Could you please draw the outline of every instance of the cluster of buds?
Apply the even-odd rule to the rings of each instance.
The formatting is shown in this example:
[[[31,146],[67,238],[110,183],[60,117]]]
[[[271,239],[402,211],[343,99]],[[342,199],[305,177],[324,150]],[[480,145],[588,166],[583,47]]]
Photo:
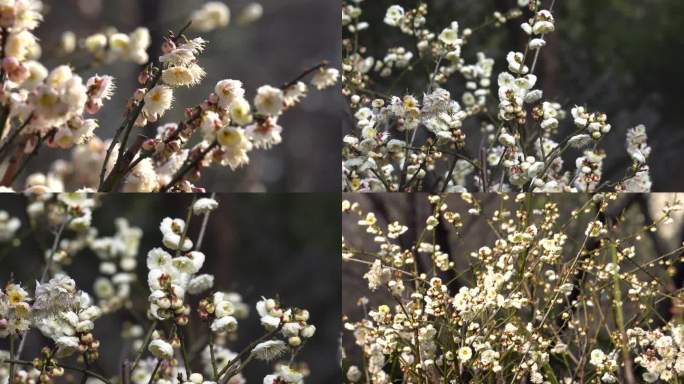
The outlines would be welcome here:
[[[261,323],[267,330],[272,331],[280,329],[282,335],[291,347],[297,347],[302,344],[303,340],[307,339],[313,336],[316,330],[315,326],[308,324],[309,318],[309,313],[307,309],[291,308],[285,308],[281,307],[280,303],[274,299],[264,298],[256,304],[257,311],[261,318]]]
[[[611,131],[611,125],[607,123],[607,118],[606,114],[598,112],[588,113],[584,107],[578,106],[571,110],[575,125],[579,128],[586,128],[591,136],[594,140],[598,140]]]
[[[588,150],[584,152],[584,156],[581,156],[576,159],[577,173],[574,183],[574,185],[578,190],[589,192],[595,190],[602,177],[602,168],[603,160],[605,157],[605,153]]]
[[[64,368],[59,365],[52,351],[48,346],[41,349],[41,357],[36,357],[33,361],[33,367],[41,372],[41,373],[37,381],[42,384],[49,384],[53,383],[53,378],[64,376]]]
[[[24,332],[28,330],[30,325],[30,307],[28,293],[18,284],[12,283],[8,283],[4,290],[0,290],[0,337],[6,337],[9,335],[16,335]]]
[[[173,256],[161,248],[155,248],[149,251],[147,256],[148,276],[148,283],[152,292],[149,297],[150,304],[149,315],[153,318],[160,320],[165,320],[173,318],[176,324],[182,326],[186,325],[189,321],[190,307],[184,301],[186,292],[192,293],[198,293],[207,289],[213,284],[213,278],[207,275],[196,275],[204,263],[205,255],[197,251],[191,251],[193,244],[191,240],[186,237],[186,222],[181,219],[173,219],[167,217],[161,221],[160,230],[163,236],[162,242],[164,246],[175,251],[177,255]]]
[[[211,331],[217,333],[229,333],[237,330],[238,323],[236,317],[236,309],[233,301],[229,300],[226,294],[222,292],[215,292],[214,294],[200,301],[197,310],[200,318],[206,321],[211,321]]]
[[[313,324],[308,324],[309,318],[309,310],[294,308],[286,311],[283,316],[283,324],[281,332],[283,336],[287,339],[288,344],[292,347],[297,347],[301,345],[304,340],[311,338],[315,334],[316,328]]]
[[[78,349],[81,355],[85,358],[88,363],[92,363],[98,360],[99,356],[99,352],[98,349],[100,344],[99,340],[95,339],[92,332],[88,331],[77,335],[79,340],[79,344]]]
[[[152,336],[152,340],[149,345],[148,348],[151,354],[161,360],[169,360],[173,359],[174,355],[174,350],[180,347],[180,339],[176,336],[172,337],[166,341],[162,334],[158,331],[154,331]]]
[[[108,30],[104,33],[99,33],[88,36],[83,40],[82,45],[95,59],[95,64],[106,64],[118,61],[129,61],[141,65],[146,63],[149,59],[147,50],[151,42],[150,34],[148,29],[141,27],[128,34],[119,32],[113,29]],[[62,43],[65,53],[69,53],[76,47],[74,34],[66,33],[62,39]]]
[[[182,326],[187,324],[189,320],[190,309],[189,305],[185,304],[183,298],[185,291],[183,288],[173,283],[172,276],[162,272],[159,276],[153,275],[151,270],[150,276],[155,278],[150,279],[151,287],[156,288],[149,297],[150,303],[150,307],[149,312],[152,317],[161,320],[173,318],[175,323]]]

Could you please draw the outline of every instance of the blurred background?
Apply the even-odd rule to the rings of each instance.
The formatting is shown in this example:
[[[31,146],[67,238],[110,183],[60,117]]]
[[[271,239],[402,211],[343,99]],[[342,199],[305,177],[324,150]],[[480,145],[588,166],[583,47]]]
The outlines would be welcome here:
[[[541,52],[537,73],[546,100],[560,102],[568,112],[575,105],[587,105],[591,111],[605,111],[614,129],[603,144],[609,155],[604,164],[604,177],[615,180],[623,176],[624,164],[630,160],[624,150],[626,130],[642,123],[646,125],[652,151],[649,161],[653,181],[652,192],[684,191],[684,178],[670,166],[684,161],[684,130],[681,123],[684,119],[681,91],[684,87],[684,74],[681,63],[684,58],[684,2],[677,0],[576,0],[572,1],[555,1],[553,12],[557,31],[547,36],[547,45]],[[429,0],[428,22],[438,33],[453,20],[459,21],[461,29],[480,25],[496,11],[505,12],[517,5],[517,0],[458,1]],[[462,52],[467,62],[473,62],[478,49],[496,60],[495,74],[505,69],[507,51],[524,49],[527,39],[519,25],[523,19],[518,18],[499,28],[488,27],[476,33]],[[394,28],[381,23],[387,7],[396,3],[408,8],[416,5],[417,1],[382,1],[364,1],[364,20],[372,23],[369,32],[362,33],[361,41],[377,56],[383,56],[388,47],[405,46],[415,52],[415,46]],[[426,75],[419,78],[407,76],[395,89],[399,91],[412,90],[419,96],[426,85]],[[465,83],[457,75],[445,88],[459,95]],[[472,137],[477,137],[478,125],[470,124],[465,132]],[[571,129],[567,120],[561,126],[561,133],[564,137]],[[350,120],[347,116],[344,131],[348,131]],[[479,145],[479,138],[474,138],[470,144]],[[548,7],[552,0],[543,0],[544,7]],[[426,73],[420,67],[417,73]]]
[[[207,259],[200,273],[215,274],[215,289],[240,293],[250,308],[250,318],[239,322],[239,339],[228,344],[232,351],[239,351],[264,333],[254,306],[261,297],[279,297],[284,304],[309,309],[311,321],[317,328],[316,335],[306,345],[297,361],[306,362],[311,372],[308,383],[323,383],[339,381],[339,368],[337,356],[340,325],[340,267],[339,258],[340,238],[339,195],[329,194],[265,194],[218,195],[219,208],[211,215],[202,247]],[[146,255],[151,248],[162,246],[159,224],[164,217],[185,218],[192,197],[188,195],[136,194],[111,194],[101,197],[102,205],[93,212],[93,226],[99,230],[100,236],[111,236],[115,233],[114,219],[121,217],[126,218],[130,224],[143,230],[138,259],[138,276],[143,285],[133,286],[134,311],[144,316],[148,297]],[[29,235],[20,247],[0,254],[0,284],[4,285],[13,273],[15,281],[32,287],[44,265],[37,239],[52,241],[51,234]],[[125,310],[97,319],[94,334],[101,342],[99,364],[106,375],[117,375],[122,341],[120,334],[122,321],[133,321],[133,317]],[[98,276],[99,260],[90,250],[78,254],[66,270],[80,288],[92,294],[93,283]],[[22,227],[17,233],[27,232],[26,200],[23,196],[4,194],[0,196],[0,208],[21,219]],[[246,367],[246,377],[250,383],[262,382],[264,375],[273,371],[269,363],[257,362]],[[22,357],[33,357],[46,342],[33,330]],[[206,330],[195,315],[191,322],[188,340],[196,341],[205,336]],[[197,238],[201,220],[195,215],[189,230],[191,240]],[[0,340],[0,349],[6,349],[5,340]]]
[[[278,86],[292,80],[305,69],[327,59],[334,68],[340,68],[340,6],[338,0],[258,0],[263,7],[262,19],[242,27],[235,21],[237,14],[253,0],[221,0],[229,6],[232,16],[231,24],[226,28],[206,33],[190,31],[189,36],[202,36],[210,43],[199,59],[199,63],[208,73],[203,82],[194,88],[177,90],[173,110],[166,114],[162,122],[181,121],[184,108],[197,105],[212,92],[217,81],[231,77],[244,82],[247,100],[252,100],[259,86],[267,84]],[[310,95],[301,104],[286,113],[279,121],[284,130],[282,143],[268,151],[258,150],[250,152],[251,162],[249,166],[234,172],[224,168],[208,170],[199,184],[209,191],[227,192],[270,191],[339,191],[339,175],[340,145],[338,135],[343,104],[338,86],[321,92],[310,89]],[[206,0],[43,0],[46,6],[45,20],[36,31],[44,51],[42,62],[50,68],[67,62],[78,68],[85,64],[84,58],[55,58],[50,49],[59,45],[61,33],[70,29],[79,37],[85,37],[111,27],[128,34],[141,25],[150,28],[153,43],[148,51],[151,58],[158,56],[162,37],[170,30],[177,31],[189,20],[190,14],[204,4]],[[81,72],[84,78],[96,73],[115,76],[117,89],[113,99],[108,101],[97,116],[101,127],[95,132],[103,139],[111,138],[122,121],[125,105],[137,84],[136,79],[141,67],[131,63],[117,63],[100,68]],[[53,159],[56,153],[64,156],[64,151],[43,151],[44,159]],[[46,162],[39,159],[34,163],[43,164],[34,171],[46,170]]]

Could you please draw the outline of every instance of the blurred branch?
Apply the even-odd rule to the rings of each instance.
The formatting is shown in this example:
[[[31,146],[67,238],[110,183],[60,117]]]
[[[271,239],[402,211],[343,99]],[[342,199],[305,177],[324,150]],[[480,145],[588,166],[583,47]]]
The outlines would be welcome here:
[[[106,384],[112,384],[110,381],[101,375],[89,370],[62,364],[55,364],[59,367],[64,369],[82,373],[95,378],[101,381]],[[33,362],[29,361],[14,359],[16,360],[3,360],[2,363],[11,363],[29,366],[34,367]]]

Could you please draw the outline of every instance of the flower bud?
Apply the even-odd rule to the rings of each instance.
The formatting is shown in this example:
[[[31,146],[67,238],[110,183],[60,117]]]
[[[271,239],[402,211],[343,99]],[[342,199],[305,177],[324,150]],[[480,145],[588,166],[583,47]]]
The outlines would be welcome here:
[[[142,147],[144,151],[149,151],[147,152],[154,151],[157,143],[155,139],[149,139],[144,141]]]
[[[295,336],[288,338],[288,344],[294,347],[301,345],[301,340],[299,337]]]

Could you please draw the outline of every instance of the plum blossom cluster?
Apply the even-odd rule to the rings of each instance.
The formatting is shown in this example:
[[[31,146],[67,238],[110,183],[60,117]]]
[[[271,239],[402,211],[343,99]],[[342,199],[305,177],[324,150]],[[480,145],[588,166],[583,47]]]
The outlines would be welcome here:
[[[21,226],[21,221],[15,217],[11,217],[9,213],[5,211],[0,211],[0,242],[5,242],[9,241],[13,239],[17,231]]]
[[[6,337],[11,334],[17,335],[28,330],[30,323],[30,308],[28,292],[18,284],[8,283],[0,293],[0,337]]]
[[[307,70],[294,81],[280,87],[265,85],[258,88],[252,104],[247,100],[246,92],[241,81],[233,79],[220,80],[214,87],[214,92],[198,106],[187,109],[185,122],[163,124],[158,127],[156,136],[135,144],[133,148],[136,153],[120,151],[115,145],[117,136],[106,151],[99,145],[92,148],[97,153],[81,152],[78,156],[103,157],[104,167],[100,173],[100,190],[109,190],[120,182],[124,191],[146,192],[175,190],[188,192],[199,189],[192,182],[198,179],[203,169],[214,164],[235,170],[249,164],[249,152],[258,149],[268,149],[282,142],[282,127],[277,123],[282,114],[299,103],[308,94],[308,85],[301,80],[311,74],[311,84],[318,89],[324,89],[336,84],[339,72],[322,64]],[[168,37],[163,47],[164,55],[159,58],[160,67],[154,67],[140,76],[141,82],[145,87],[139,89],[131,103],[128,120],[122,127],[121,134],[125,143],[128,133],[134,127],[143,127],[160,119],[173,105],[173,88],[196,85],[204,76],[204,71],[197,63],[197,55],[203,50],[206,42],[199,37],[182,43],[176,39]],[[193,143],[193,137],[200,138],[199,142]],[[117,153],[115,162],[111,153]]]
[[[185,237],[186,223],[181,219],[164,218],[160,226],[163,236],[163,244],[173,250],[177,250],[175,257],[162,248],[155,248],[148,252],[147,256],[148,278],[148,283],[151,293],[149,297],[150,305],[150,315],[157,320],[165,320],[172,319],[179,325],[187,324],[191,308],[184,302],[186,290],[190,293],[197,293],[212,287],[213,283],[213,277],[206,275],[194,276],[202,267],[205,260],[205,255],[198,251],[190,251],[193,242]]]
[[[121,330],[121,340],[127,345],[122,362],[125,369],[115,374],[119,380],[140,384],[213,384],[217,383],[238,384],[246,382],[242,371],[255,360],[273,364],[273,372],[263,379],[270,384],[303,383],[308,371],[305,364],[296,362],[297,356],[316,330],[306,309],[286,306],[276,299],[263,299],[256,303],[257,320],[264,327],[264,334],[236,352],[231,349],[241,340],[237,322],[250,320],[250,307],[239,293],[215,289],[213,274],[200,273],[206,257],[199,249],[204,231],[195,239],[190,238],[190,225],[196,220],[206,221],[219,205],[213,197],[194,198],[184,219],[166,217],[160,222],[161,246],[147,252],[147,286],[149,290],[144,313],[137,313],[136,296],[130,292],[141,287],[136,271],[143,231],[122,218],[115,220],[115,234],[102,236],[92,222],[93,212],[103,204],[102,197],[80,193],[54,194],[32,194],[28,200],[27,211],[33,231],[45,230],[52,238],[52,247],[46,251],[45,264],[34,285],[9,281],[0,290],[0,339],[8,340],[9,351],[0,351],[0,382],[52,384],[70,370],[81,373],[84,380],[111,383],[114,375],[108,377],[94,369],[103,358],[99,340],[95,336],[97,322],[103,317],[116,316],[149,319],[149,324],[125,322]],[[92,295],[79,287],[68,271],[73,260],[82,257],[94,257],[99,264]],[[31,332],[41,332],[45,345],[37,356],[28,358],[24,349],[26,342],[34,342]],[[199,344],[189,337],[194,322],[200,332]]]
[[[142,232],[141,228],[131,227],[127,220],[123,218],[115,219],[116,233],[112,236],[99,237],[91,231],[93,236],[88,242],[88,246],[97,256],[100,260],[99,270],[101,275],[95,280],[93,289],[98,301],[98,307],[105,313],[114,312],[130,303],[131,285],[138,280],[135,273],[137,266],[137,258]]]
[[[274,299],[264,298],[256,304],[257,311],[261,318],[261,323],[264,328],[269,331],[280,330],[280,334],[286,341],[277,340],[259,344],[255,347],[254,352],[259,359],[266,360],[272,360],[282,351],[284,353],[286,344],[293,348],[300,348],[306,340],[314,336],[316,329],[314,325],[308,323],[309,319],[309,313],[306,309],[292,308],[284,308]],[[271,350],[278,352],[271,356]]]
[[[663,244],[658,234],[673,223],[682,206],[675,196],[666,197],[660,212],[651,212],[652,224],[641,225],[640,214],[631,210],[635,197],[616,194],[575,195],[559,200],[558,195],[500,194],[492,201],[465,193],[458,199],[453,195],[432,195],[415,210],[426,215],[406,217],[417,227],[404,226],[384,210],[366,211],[367,202],[342,202],[344,237],[341,257],[352,275],[364,280],[371,294],[367,297],[362,290],[345,290],[343,301],[345,308],[342,364],[346,383],[370,383],[481,382],[491,379],[500,382],[561,383],[678,382],[684,374],[684,330],[676,314],[683,287],[669,289],[666,285],[681,262],[682,245]],[[451,247],[448,241],[458,241],[458,247]]]
[[[651,186],[647,161],[649,150],[643,125],[628,130],[626,141],[630,163],[623,166],[624,172],[616,181],[603,176],[603,162],[607,155],[598,145],[613,130],[606,114],[583,106],[564,106],[545,97],[535,71],[541,50],[546,45],[545,36],[556,30],[552,9],[545,9],[539,0],[517,2],[518,6],[505,13],[496,12],[479,28],[463,28],[458,21],[436,28],[429,23],[429,6],[427,2],[418,2],[414,9],[395,4],[388,8],[383,22],[411,41],[404,46],[393,46],[385,52],[373,52],[364,46],[364,33],[372,26],[364,18],[363,0],[345,1],[342,14],[344,32],[343,91],[352,110],[351,128],[343,138],[342,184],[344,191],[404,191],[463,192],[467,191],[602,192],[611,190],[647,193]],[[500,26],[522,17],[521,29],[528,38],[527,46],[506,55],[507,70],[494,74],[494,59],[481,52],[469,53],[468,46],[474,34],[489,26]],[[408,77],[426,84],[423,89],[413,88],[402,94],[395,93],[395,86]],[[422,74],[425,62],[430,69],[427,78]],[[452,86],[457,80],[460,84],[457,91]],[[573,155],[575,160],[565,164]]]
[[[0,184],[3,188],[27,190],[34,189],[56,192],[80,190],[143,192],[175,190],[188,192],[202,190],[195,185],[204,168],[214,165],[235,169],[248,165],[252,150],[266,150],[282,142],[283,129],[279,121],[284,112],[294,107],[307,95],[309,86],[321,90],[336,85],[339,72],[323,63],[305,71],[293,81],[279,87],[265,85],[257,89],[253,98],[247,96],[240,80],[227,79],[217,83],[214,92],[196,106],[187,108],[184,121],[162,123],[161,119],[173,106],[175,90],[198,85],[207,74],[198,59],[208,43],[203,37],[189,37],[184,34],[189,28],[205,33],[225,28],[230,24],[231,11],[223,2],[207,2],[189,16],[190,21],[180,31],[164,36],[161,55],[153,56],[148,51],[152,41],[149,30],[143,26],[125,34],[113,28],[80,38],[72,32],[64,32],[58,54],[69,55],[84,51],[90,59],[84,68],[65,65],[48,68],[39,61],[42,50],[34,32],[46,12],[40,0],[13,0],[2,3],[0,11],[0,49],[2,91],[0,95],[0,163],[1,167]],[[100,67],[116,62],[128,62],[145,66],[137,77],[138,87],[128,102],[124,120],[110,140],[97,137],[98,120],[94,117],[113,95],[116,87],[113,76],[98,74],[85,79],[79,74],[82,70]],[[54,161],[48,169],[28,176],[21,186],[22,175],[43,147],[60,148],[70,151],[71,159]],[[237,20],[242,25],[257,21],[264,10],[259,3],[250,3],[240,10]],[[148,137],[142,132],[155,129],[157,134]]]
[[[34,326],[40,330],[43,335],[53,340],[57,349],[54,356],[62,358],[67,357],[76,352],[81,353],[88,362],[95,362],[99,357],[98,351],[99,341],[95,340],[92,332],[94,328],[94,322],[101,314],[99,307],[94,305],[89,294],[83,291],[77,290],[75,281],[67,275],[57,275],[46,283],[37,285],[35,289],[35,298],[31,308]]]

